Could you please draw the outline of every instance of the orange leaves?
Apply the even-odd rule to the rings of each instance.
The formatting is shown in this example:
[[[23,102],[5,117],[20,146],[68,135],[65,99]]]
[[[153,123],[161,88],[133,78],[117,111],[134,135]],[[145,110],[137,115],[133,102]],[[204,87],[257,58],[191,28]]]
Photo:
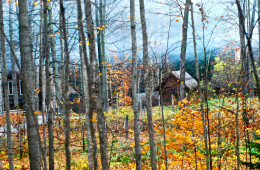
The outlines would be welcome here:
[[[94,118],[91,119],[92,122],[96,122],[98,120]]]

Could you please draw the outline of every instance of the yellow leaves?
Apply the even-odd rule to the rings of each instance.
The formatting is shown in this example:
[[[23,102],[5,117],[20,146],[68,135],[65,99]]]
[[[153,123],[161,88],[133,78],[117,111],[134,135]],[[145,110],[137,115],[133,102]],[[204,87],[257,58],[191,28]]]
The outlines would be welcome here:
[[[139,50],[140,50],[140,48],[136,49]]]
[[[130,54],[126,53],[127,56]]]
[[[88,40],[86,43],[88,46],[90,44]]]
[[[76,100],[76,103],[80,103],[80,100]]]
[[[49,34],[49,37],[53,37],[53,34]]]
[[[176,20],[176,22],[179,22],[179,20]]]
[[[36,6],[39,4],[36,2],[33,4]]]
[[[131,19],[131,16],[126,17],[129,19]]]
[[[129,129],[130,134],[131,133],[133,133],[135,132],[131,129]]]
[[[183,100],[182,98],[182,104],[183,102],[186,106],[189,102],[185,97]]]
[[[35,111],[34,114],[37,115],[41,114],[41,111]]]
[[[259,136],[260,134],[260,130],[257,130],[256,132]]]
[[[180,107],[182,103],[181,102],[180,100],[178,103],[179,108]]]
[[[92,122],[96,122],[98,120],[94,118],[91,119]]]
[[[132,63],[132,60],[129,60],[130,63]]]
[[[102,73],[99,73],[100,76],[102,76]]]
[[[154,46],[158,45],[157,44],[156,40],[154,43]]]
[[[135,143],[134,142],[129,146],[133,148],[135,147]]]
[[[125,58],[126,62],[128,59],[129,58]]]
[[[108,64],[107,67],[111,67],[111,64]]]

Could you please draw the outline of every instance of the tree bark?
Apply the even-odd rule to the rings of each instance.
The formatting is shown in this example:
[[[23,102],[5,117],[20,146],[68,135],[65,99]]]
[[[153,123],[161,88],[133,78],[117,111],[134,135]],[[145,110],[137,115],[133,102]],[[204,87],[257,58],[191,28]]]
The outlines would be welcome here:
[[[153,83],[152,80],[152,70],[149,70],[149,66],[148,49],[148,45],[147,28],[146,24],[145,11],[144,0],[140,0],[139,2],[140,4],[140,12],[142,29],[143,41],[143,58],[144,72],[145,92],[146,97],[147,117],[148,124],[149,138],[150,145],[151,159],[151,166],[152,170],[156,170],[157,169],[156,160],[156,146],[154,136],[154,132],[152,116],[152,101],[151,97],[152,91],[151,87]]]
[[[90,62],[92,67],[91,71],[93,74],[91,77],[93,81],[93,93],[95,96],[96,103],[97,109],[97,113],[98,123],[97,121],[99,131],[100,149],[101,153],[101,157],[102,169],[106,170],[109,169],[108,159],[107,142],[107,131],[106,131],[104,111],[103,109],[104,105],[102,99],[102,94],[101,81],[99,73],[99,65],[97,61],[94,31],[94,26],[92,17],[91,2],[90,0],[84,0],[85,4],[85,8],[87,23],[88,34],[89,46],[89,50]]]
[[[40,161],[40,145],[38,135],[38,129],[36,120],[34,116],[34,111],[33,107],[34,105],[34,101],[32,96],[34,96],[34,83],[30,82],[32,81],[34,76],[33,69],[33,63],[31,49],[31,44],[30,33],[28,13],[28,6],[27,1],[21,0],[19,0],[19,38],[20,44],[21,62],[22,66],[21,70],[22,80],[23,91],[25,108],[26,108],[27,131],[28,139],[29,154],[30,164],[30,169],[39,170],[40,170],[41,166]]]
[[[7,138],[8,156],[9,168],[10,170],[14,170],[13,158],[12,143],[11,123],[10,116],[10,112],[9,95],[9,91],[7,75],[6,56],[5,39],[3,33],[0,34],[1,51],[1,55],[3,66],[3,77],[4,95],[4,101],[6,113],[7,132]],[[1,30],[5,31],[4,30],[4,26],[3,13],[3,2],[4,1],[0,0],[0,24]]]
[[[189,9],[191,1],[192,0],[186,0],[185,6],[184,17],[182,28],[182,37],[181,52],[180,56],[181,60],[180,65],[180,99],[181,101],[184,97],[185,99],[185,75],[186,57],[187,39],[188,24],[189,16]]]
[[[66,163],[66,169],[69,170],[70,170],[71,164],[71,159],[69,146],[70,140],[70,122],[69,103],[69,93],[68,95],[69,89],[69,64],[70,60],[68,44],[67,36],[66,23],[65,15],[65,11],[63,3],[63,0],[60,0],[60,10],[62,23],[61,28],[62,26],[62,34],[64,41],[64,50],[65,54],[64,63],[64,78],[62,82],[63,84],[62,86],[64,90],[62,90],[63,94],[64,106],[64,125],[65,141],[65,145]]]
[[[140,137],[140,114],[138,109],[137,92],[137,47],[136,32],[136,28],[135,5],[135,0],[130,0],[130,14],[131,28],[132,48],[132,96],[133,100],[134,118],[134,130],[135,144],[136,164],[136,168],[137,170],[141,170],[142,168],[141,156]]]

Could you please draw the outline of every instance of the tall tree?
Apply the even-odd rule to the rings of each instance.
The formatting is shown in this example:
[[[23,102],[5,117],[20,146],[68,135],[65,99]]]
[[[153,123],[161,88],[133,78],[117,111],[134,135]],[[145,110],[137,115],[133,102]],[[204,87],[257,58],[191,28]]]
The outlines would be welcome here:
[[[4,101],[6,113],[7,132],[7,138],[8,152],[8,156],[9,166],[10,170],[13,170],[14,168],[13,160],[12,141],[11,126],[10,113],[9,94],[9,88],[7,76],[6,56],[5,40],[4,33],[4,29],[3,10],[3,2],[4,1],[0,0],[0,27],[2,31],[0,35],[1,51],[1,55],[3,66],[3,77],[4,95]]]
[[[203,124],[203,134],[205,146],[206,154],[206,162],[207,170],[209,170],[209,158],[208,143],[206,126],[205,115],[203,105],[203,97],[201,87],[201,81],[199,71],[199,64],[197,52],[197,47],[195,31],[194,17],[193,4],[192,2],[191,4],[191,12],[192,30],[193,40],[194,50],[195,64],[196,72],[196,76],[198,84],[198,88],[199,96],[201,101],[200,106],[201,104],[201,112]]]
[[[38,131],[36,119],[34,115],[34,108],[33,110],[34,102],[34,98],[31,96],[34,96],[34,83],[30,82],[33,80],[34,75],[33,70],[34,72],[33,63],[31,49],[31,44],[30,33],[28,13],[28,6],[27,1],[21,0],[19,0],[19,40],[20,44],[21,62],[22,67],[21,68],[22,83],[23,89],[24,98],[24,102],[26,110],[27,129],[28,141],[29,153],[30,165],[30,169],[39,170],[41,169],[40,158],[40,145],[38,135]]]
[[[70,170],[71,166],[71,158],[69,144],[70,146],[70,122],[69,103],[69,64],[70,60],[68,42],[67,35],[66,22],[65,13],[65,9],[63,4],[63,0],[60,0],[60,10],[61,20],[62,26],[61,24],[62,30],[62,34],[64,42],[64,50],[65,54],[64,63],[64,74],[62,84],[63,88],[62,93],[63,91],[64,109],[64,121],[65,145],[66,165],[66,169],[69,170]]]
[[[189,11],[191,0],[186,0],[185,7],[183,22],[182,29],[182,37],[181,52],[180,56],[181,60],[180,65],[180,99],[181,99],[185,98],[185,75],[186,57],[187,39],[188,24],[189,16]]]
[[[101,50],[101,54],[99,57],[101,69],[101,81],[102,93],[102,97],[104,105],[104,111],[107,111],[109,106],[108,97],[108,93],[107,76],[107,61],[106,56],[105,41],[105,37],[106,13],[106,0],[100,0],[100,20],[100,27],[104,29],[100,30],[100,36]]]
[[[136,164],[136,168],[137,170],[141,170],[142,168],[141,156],[140,137],[140,115],[138,107],[137,92],[137,49],[136,30],[136,26],[135,7],[135,0],[130,0],[130,13],[131,29],[132,49],[132,96],[133,100],[134,118],[134,128],[135,146]]]
[[[81,56],[81,64],[82,76],[83,84],[82,82],[83,90],[83,101],[85,105],[86,114],[87,114],[86,118],[87,130],[87,139],[89,142],[87,143],[88,151],[88,166],[90,170],[92,170],[94,166],[94,160],[96,156],[93,151],[93,144],[92,134],[91,130],[94,131],[94,129],[90,127],[92,126],[93,128],[93,122],[90,120],[92,119],[90,111],[92,111],[92,109],[90,109],[90,91],[89,81],[90,75],[88,71],[89,71],[89,66],[88,61],[87,50],[85,41],[85,37],[83,23],[82,11],[81,0],[77,0],[78,14],[79,35],[80,39],[79,38],[81,45],[81,50],[82,52],[80,56]]]
[[[156,170],[157,169],[156,162],[156,148],[154,136],[154,132],[152,116],[152,101],[151,97],[152,91],[152,75],[153,73],[152,68],[149,68],[148,48],[148,41],[147,30],[145,14],[145,9],[144,0],[141,0],[139,1],[140,5],[140,12],[142,29],[143,41],[143,58],[144,72],[145,92],[146,98],[147,118],[148,122],[149,138],[150,144],[151,158],[151,162],[152,170]]]
[[[58,62],[56,53],[56,43],[54,33],[55,35],[54,28],[54,22],[52,9],[51,4],[49,1],[47,5],[48,10],[49,24],[50,42],[51,54],[52,58],[53,76],[54,83],[55,89],[55,93],[54,97],[57,99],[57,103],[59,110],[62,110],[62,106],[60,100],[61,102],[61,95],[60,80],[58,68]]]
[[[99,131],[100,149],[101,153],[101,157],[102,169],[106,170],[109,169],[108,159],[107,142],[107,134],[105,122],[105,117],[103,107],[104,107],[102,97],[101,81],[99,73],[99,65],[97,61],[96,51],[95,42],[94,27],[92,15],[91,5],[91,1],[89,0],[84,0],[85,4],[85,8],[87,23],[88,36],[89,44],[89,50],[90,62],[92,66],[91,72],[92,72],[91,78],[94,86],[93,89],[93,94],[95,97],[97,110],[97,114],[98,122],[97,121]]]
[[[46,103],[48,118],[48,128],[49,146],[49,168],[50,170],[54,170],[54,148],[53,137],[53,112],[51,106],[51,82],[50,63],[50,46],[49,31],[48,10],[48,3],[51,3],[46,0],[44,0],[43,19],[44,17],[44,54],[46,61],[45,65],[46,81]]]

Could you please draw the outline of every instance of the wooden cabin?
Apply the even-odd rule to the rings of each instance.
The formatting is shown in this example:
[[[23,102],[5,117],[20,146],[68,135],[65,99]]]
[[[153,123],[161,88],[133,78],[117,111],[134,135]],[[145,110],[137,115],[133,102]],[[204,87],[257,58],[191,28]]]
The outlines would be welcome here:
[[[10,107],[11,109],[15,109],[14,106],[14,81],[12,80],[12,76],[13,72],[11,71],[9,71],[7,75],[8,83],[9,97]],[[23,99],[22,82],[20,76],[21,75],[17,72],[14,74],[16,74],[17,84],[18,97],[19,107],[22,107],[23,103]]]
[[[162,96],[160,96],[164,104],[171,104],[172,100],[172,96],[174,96],[177,100],[179,99],[180,77],[180,71],[171,71],[171,72],[167,74],[167,75],[164,79],[154,90],[159,92],[159,96],[162,92]],[[198,84],[196,80],[186,72],[185,73],[185,88],[186,94],[188,94],[192,91],[195,91],[197,88]],[[161,90],[160,88],[161,86]]]

